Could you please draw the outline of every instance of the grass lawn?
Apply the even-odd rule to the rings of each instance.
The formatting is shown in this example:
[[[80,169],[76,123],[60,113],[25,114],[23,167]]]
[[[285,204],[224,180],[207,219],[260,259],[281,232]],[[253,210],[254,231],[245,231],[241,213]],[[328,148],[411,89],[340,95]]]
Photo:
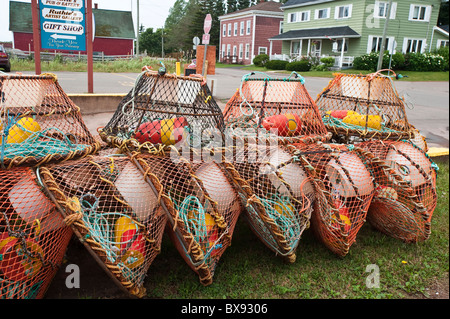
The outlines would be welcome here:
[[[428,241],[415,244],[407,244],[387,236],[373,229],[369,224],[365,224],[358,235],[356,243],[352,246],[348,255],[341,259],[333,254],[314,238],[309,229],[304,233],[297,251],[297,261],[293,264],[285,264],[267,248],[261,242],[253,233],[241,215],[234,233],[232,244],[223,255],[216,270],[212,285],[204,288],[199,282],[198,277],[185,263],[168,238],[164,237],[162,251],[150,268],[146,282],[148,298],[182,299],[220,299],[224,298],[241,299],[337,299],[345,298],[354,299],[404,299],[429,297],[427,288],[437,281],[448,280],[449,260],[449,163],[439,164],[438,187],[438,204],[432,220],[432,234]],[[366,279],[369,275],[365,267],[374,264],[380,268],[380,288],[366,288]]]

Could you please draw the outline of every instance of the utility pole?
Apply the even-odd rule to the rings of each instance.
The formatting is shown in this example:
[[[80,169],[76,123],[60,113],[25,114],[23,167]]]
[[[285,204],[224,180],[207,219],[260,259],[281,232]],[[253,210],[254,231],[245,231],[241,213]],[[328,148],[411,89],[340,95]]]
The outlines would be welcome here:
[[[162,57],[164,60],[164,25],[162,28]]]
[[[137,29],[136,52],[136,56],[139,55],[139,40],[140,28],[139,13],[139,9],[140,5],[139,4],[139,0],[137,0]]]
[[[383,34],[382,41],[379,58],[378,63],[377,70],[381,70],[382,66],[383,59],[385,48],[386,36],[391,13],[392,5],[392,0],[390,0],[387,14],[385,23],[384,28]]]
[[[32,0],[32,13],[33,35],[33,47],[34,53],[35,67],[35,71],[36,75],[42,74],[41,73],[41,61],[40,50],[41,46],[40,29],[39,7],[38,0]]]

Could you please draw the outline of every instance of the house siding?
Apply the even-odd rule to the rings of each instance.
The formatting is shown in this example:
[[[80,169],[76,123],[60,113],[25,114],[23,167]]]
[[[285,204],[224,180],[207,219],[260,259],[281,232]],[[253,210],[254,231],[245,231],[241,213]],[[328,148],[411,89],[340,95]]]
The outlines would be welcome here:
[[[368,47],[370,36],[382,37],[384,29],[385,18],[376,18],[374,14],[376,0],[360,0],[356,1],[348,0],[338,0],[322,3],[296,7],[292,8],[285,8],[284,13],[284,32],[293,30],[348,26],[361,35],[361,37],[348,39],[349,43],[348,51],[344,55],[353,56],[359,56],[368,53]],[[395,19],[390,19],[387,32],[387,37],[394,38],[397,43],[396,51],[404,52],[404,38],[421,39],[426,39],[426,51],[434,50],[439,40],[446,39],[445,35],[436,31],[433,34],[433,28],[437,23],[441,1],[439,0],[398,0],[392,2],[396,3]],[[410,11],[411,4],[431,6],[431,13],[427,22],[419,21],[409,21]],[[335,14],[338,6],[351,5],[352,7],[351,18],[336,19]],[[309,11],[310,13],[309,21],[301,22],[289,22],[290,13]],[[332,46],[331,41],[322,40],[322,55],[340,56],[340,53],[332,52]],[[325,19],[315,19],[315,10],[330,8],[329,17]],[[282,53],[290,55],[290,41],[282,41]],[[307,55],[308,40],[303,40],[301,55]]]
[[[258,51],[259,47],[267,47],[267,54],[270,54],[270,42],[268,39],[279,34],[280,24],[283,19],[279,17],[279,19],[261,16],[256,16],[256,26],[255,44],[253,52],[254,56],[258,55]],[[279,40],[272,43],[272,54],[281,54],[282,45]]]

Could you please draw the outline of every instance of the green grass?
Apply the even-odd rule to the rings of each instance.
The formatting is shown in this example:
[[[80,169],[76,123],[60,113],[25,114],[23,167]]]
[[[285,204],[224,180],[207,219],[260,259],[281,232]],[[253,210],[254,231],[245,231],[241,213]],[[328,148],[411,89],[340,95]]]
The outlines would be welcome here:
[[[407,244],[387,236],[373,229],[369,224],[365,224],[358,235],[356,243],[352,246],[348,255],[342,258],[333,254],[318,241],[308,229],[304,234],[297,251],[297,261],[293,264],[286,264],[269,250],[253,233],[242,217],[238,221],[231,246],[224,253],[215,272],[212,285],[205,287],[200,284],[198,277],[185,263],[168,238],[164,237],[162,251],[149,270],[145,285],[150,298],[181,299],[220,299],[224,298],[243,299],[380,299],[399,299],[427,297],[427,290],[435,281],[443,280],[449,271],[449,168],[448,164],[441,164],[437,182],[438,204],[433,216],[431,238],[425,242],[414,244]],[[366,279],[369,274],[365,267],[374,263],[380,268],[380,288],[366,288]]]
[[[154,58],[147,57],[142,59],[120,60],[101,63],[99,62],[94,63],[93,68],[94,72],[121,73],[140,73],[144,65],[152,66],[155,71],[160,67],[159,60]],[[59,71],[82,72],[87,72],[87,62],[68,62],[62,63],[57,61],[41,62],[42,72],[55,72]],[[449,72],[427,72],[400,71],[397,72],[405,76],[401,81],[449,81]],[[19,71],[34,71],[35,67],[34,62],[30,60],[25,60],[11,59],[12,72]],[[249,66],[240,66],[229,64],[216,63],[216,68],[239,68],[243,70],[265,72],[273,72],[263,67]],[[335,71],[310,71],[308,72],[300,72],[303,77],[321,77],[332,78]],[[371,71],[349,69],[340,72],[358,74],[367,74]],[[173,61],[170,62],[166,61],[165,64],[169,73],[174,73],[176,65]],[[274,72],[290,74],[292,72],[286,71],[272,71]]]

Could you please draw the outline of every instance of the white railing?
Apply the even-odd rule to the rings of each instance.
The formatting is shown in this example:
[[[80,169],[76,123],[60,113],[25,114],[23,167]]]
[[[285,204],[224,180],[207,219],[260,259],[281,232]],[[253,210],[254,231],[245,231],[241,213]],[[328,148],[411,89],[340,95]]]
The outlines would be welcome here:
[[[344,56],[342,62],[342,66],[346,66],[349,67],[353,66],[354,57],[352,56]],[[335,67],[340,67],[341,65],[340,60],[341,62],[341,57],[339,56],[334,56],[335,60]]]

